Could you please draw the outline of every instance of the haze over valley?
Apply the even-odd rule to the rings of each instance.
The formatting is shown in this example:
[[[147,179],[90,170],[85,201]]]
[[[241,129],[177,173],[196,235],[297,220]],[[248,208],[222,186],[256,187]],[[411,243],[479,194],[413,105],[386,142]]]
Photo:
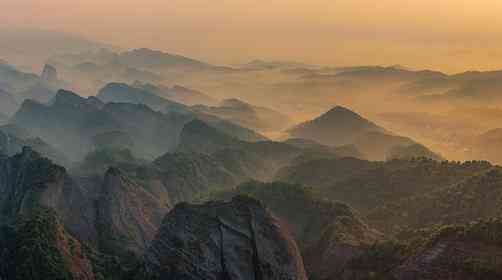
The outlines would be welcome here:
[[[276,1],[265,10],[257,9],[248,1],[210,5],[201,1],[162,3],[152,0],[140,5],[131,1],[103,3],[101,9],[91,0],[77,10],[58,0],[38,6],[31,0],[5,4],[9,12],[0,31],[0,280],[231,280],[244,279],[277,280],[445,280],[502,279],[502,65],[496,58],[496,22],[477,37],[488,47],[469,44],[478,25],[495,16],[482,5],[467,0],[463,7],[471,11],[461,19],[452,14],[462,8],[455,1],[412,3],[407,8],[393,0],[384,1],[373,12],[365,10],[367,0],[335,2]],[[430,10],[435,8],[449,23],[441,26]],[[461,49],[493,51],[492,55],[457,52]],[[190,9],[192,4],[208,5],[208,10]],[[391,6],[402,14],[389,13]],[[361,23],[364,17],[375,25]],[[416,21],[404,19],[416,15]],[[64,25],[56,19],[68,19]]]

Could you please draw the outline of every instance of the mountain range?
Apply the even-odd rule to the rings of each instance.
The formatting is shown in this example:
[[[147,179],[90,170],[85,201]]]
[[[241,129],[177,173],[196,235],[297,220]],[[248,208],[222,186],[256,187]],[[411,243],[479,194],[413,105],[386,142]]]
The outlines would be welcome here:
[[[497,92],[501,72],[469,72],[451,75],[429,70],[415,70],[400,66],[325,67],[289,62],[256,60],[244,65],[223,67],[175,54],[147,49],[121,50],[73,37],[44,33],[48,40],[41,46],[24,46],[20,51],[45,58],[35,72],[0,61],[0,280],[76,279],[81,280],[123,280],[198,279],[322,280],[501,279],[502,193],[502,169],[497,164],[502,136],[498,123]],[[451,161],[449,149],[456,149],[476,160]],[[32,49],[55,45],[59,38],[76,43],[52,49]]]
[[[367,159],[376,160],[383,160],[387,158],[400,157],[420,157],[425,156],[439,159],[440,157],[423,146],[418,144],[410,138],[399,136],[392,133],[352,111],[346,108],[340,106],[336,106],[320,116],[312,120],[299,124],[287,131],[290,136],[294,138],[300,138],[312,140],[331,147],[349,145],[354,145]]]

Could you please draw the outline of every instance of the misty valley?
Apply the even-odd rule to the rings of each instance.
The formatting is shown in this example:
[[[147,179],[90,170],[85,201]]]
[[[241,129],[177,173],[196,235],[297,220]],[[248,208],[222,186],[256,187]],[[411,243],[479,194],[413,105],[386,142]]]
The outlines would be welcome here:
[[[404,66],[325,66],[283,61],[254,60],[243,64],[221,66],[189,57],[146,48],[124,49],[55,32],[36,53],[31,48],[42,35],[27,34],[18,53],[11,48],[0,48],[0,228],[0,280],[387,280],[449,280],[502,279],[502,166],[502,71],[471,71],[455,74],[409,68]]]

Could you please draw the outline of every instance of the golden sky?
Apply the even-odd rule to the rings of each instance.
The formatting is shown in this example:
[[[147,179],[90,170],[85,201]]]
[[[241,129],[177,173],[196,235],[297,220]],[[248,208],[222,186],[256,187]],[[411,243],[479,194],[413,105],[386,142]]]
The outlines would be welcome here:
[[[90,38],[125,47],[149,47],[194,57],[216,63],[237,63],[256,58],[265,59],[293,60],[328,65],[379,64],[401,64],[418,68],[430,68],[453,72],[469,69],[489,69],[502,68],[502,1],[497,0],[265,0],[5,0],[0,0],[0,25],[19,26],[59,30],[80,34]]]

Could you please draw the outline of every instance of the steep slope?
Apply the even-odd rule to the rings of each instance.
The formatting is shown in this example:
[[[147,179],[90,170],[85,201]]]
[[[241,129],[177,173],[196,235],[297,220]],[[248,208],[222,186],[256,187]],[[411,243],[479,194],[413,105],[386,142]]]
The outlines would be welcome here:
[[[24,102],[21,108],[13,118],[13,123],[28,130],[33,135],[37,135],[45,141],[65,153],[71,160],[78,161],[94,148],[94,137],[104,133],[120,131],[128,132],[133,141],[133,151],[137,156],[147,158],[154,158],[172,149],[176,146],[180,131],[186,121],[184,117],[177,115],[166,115],[156,112],[145,106],[125,103],[114,103],[104,104],[96,98],[92,97],[85,99],[71,92],[61,90],[50,105],[45,105],[30,101]]]
[[[152,192],[130,179],[121,171],[115,168],[110,168],[104,176],[102,192],[97,203],[97,219],[96,223],[99,234],[99,246],[102,251],[115,255],[127,256],[127,254],[132,254],[141,255],[154,237],[161,223],[163,217],[167,212],[169,208],[167,201],[162,201],[162,196]],[[167,197],[166,193],[163,197]]]
[[[41,79],[49,83],[54,83],[58,81],[58,74],[57,69],[53,66],[49,64],[46,64],[44,67],[40,76]]]
[[[315,119],[298,125],[288,130],[289,135],[294,138],[300,138],[312,140],[325,145],[330,146],[354,145],[365,157],[371,160],[385,160],[391,149],[398,146],[407,147],[418,144],[409,138],[395,135],[381,127],[350,110],[341,106],[337,106]]]
[[[296,159],[302,156],[308,156],[317,152],[300,148],[285,143],[269,141],[249,142],[245,142],[228,136],[200,121],[195,120],[185,126],[181,134],[180,141],[177,151],[182,152],[201,153],[209,155],[218,160],[225,168],[233,173],[245,178],[266,181],[272,180],[278,171],[291,163]]]
[[[294,138],[310,139],[329,146],[338,146],[342,145],[353,144],[357,138],[369,132],[386,132],[384,129],[365,119],[359,115],[348,109],[340,106],[337,106],[315,119],[298,125],[287,131]]]
[[[97,105],[91,98],[85,99],[69,91],[60,90],[49,106],[29,100],[25,101],[18,112],[13,116],[12,123],[28,130],[30,134],[39,136],[45,141],[63,152],[73,160],[79,159],[89,151],[90,142],[89,137],[97,133],[111,129],[117,130],[120,126],[118,122],[108,117],[101,109],[101,104]]]
[[[168,153],[156,159],[150,167],[150,172],[144,172],[151,183],[149,184],[161,183],[168,193],[172,205],[184,201],[192,201],[198,193],[205,192],[215,189],[223,189],[232,187],[239,183],[243,180],[244,175],[228,170],[219,159],[204,154],[190,153],[178,153],[170,154]]]
[[[345,204],[324,200],[310,188],[278,182],[270,183],[248,182],[237,187],[234,191],[214,194],[215,197],[228,198],[237,195],[243,195],[250,196],[262,202],[282,221],[284,225],[292,234],[298,244],[303,256],[307,272],[311,279],[324,279],[328,277],[341,274],[352,259],[356,258],[362,254],[366,248],[382,238],[380,234],[371,229],[360,220],[349,206]]]
[[[62,86],[58,83],[50,84],[43,80],[37,75],[20,71],[11,65],[0,62],[0,88],[10,94],[15,100],[17,104],[21,104],[26,98],[31,98],[40,102],[46,102],[51,97],[55,95],[55,87]],[[11,110],[15,111],[20,106],[18,105]]]
[[[279,222],[265,207],[255,200],[243,197],[238,197],[227,203],[220,202],[197,205],[180,204],[166,216],[158,235],[146,255],[146,271],[157,276],[157,279],[244,279],[296,279],[300,280],[307,279],[299,252],[292,238]]]
[[[57,217],[56,213],[49,209],[42,208],[36,210],[29,215],[22,218],[17,222],[16,229],[15,248],[13,248],[13,267],[10,267],[5,279],[27,279],[25,280],[63,279],[92,280],[96,279],[93,271],[93,267],[91,262],[85,254],[84,249],[80,242],[67,233]]]
[[[94,223],[93,194],[88,186],[82,185],[68,176],[65,169],[54,164],[49,160],[42,157],[31,149],[26,147],[22,152],[11,157],[5,157],[0,160],[0,216],[3,222],[12,220],[21,214],[29,214],[34,208],[45,207],[54,209],[69,232],[83,240],[90,241],[95,240],[95,234]]]
[[[140,87],[126,85],[126,84],[110,83],[101,90],[97,97],[106,102],[123,102],[135,104],[142,104],[162,113],[170,115],[183,114],[180,118],[184,118],[187,122],[193,119],[200,119],[223,132],[245,141],[254,141],[265,140],[265,137],[236,123],[211,115],[195,111],[191,108],[179,103],[170,100],[155,94],[159,89],[155,87],[140,84]]]

